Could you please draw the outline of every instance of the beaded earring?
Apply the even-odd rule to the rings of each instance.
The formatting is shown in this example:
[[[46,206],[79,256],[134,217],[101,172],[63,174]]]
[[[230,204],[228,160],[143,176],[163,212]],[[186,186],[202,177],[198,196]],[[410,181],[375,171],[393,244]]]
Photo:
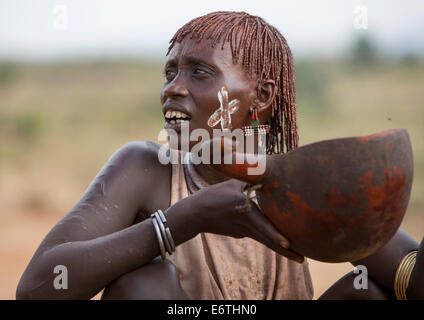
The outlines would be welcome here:
[[[257,112],[257,109],[255,108],[252,113],[251,125],[242,127],[243,134],[244,136],[257,135],[265,135],[269,133],[269,127],[267,124],[263,125],[260,125],[260,123]]]

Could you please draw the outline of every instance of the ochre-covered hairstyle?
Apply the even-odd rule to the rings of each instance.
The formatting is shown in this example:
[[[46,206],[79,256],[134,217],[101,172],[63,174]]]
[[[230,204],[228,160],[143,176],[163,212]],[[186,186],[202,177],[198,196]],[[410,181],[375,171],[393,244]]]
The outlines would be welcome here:
[[[289,152],[298,146],[296,95],[296,88],[293,57],[290,49],[285,39],[277,29],[266,22],[261,18],[244,12],[236,12],[218,11],[193,19],[178,30],[170,42],[168,54],[176,43],[180,43],[187,35],[200,41],[205,37],[211,40],[213,48],[217,43],[221,43],[221,49],[229,42],[231,49],[234,64],[241,60],[243,66],[249,75],[257,75],[260,84],[265,80],[270,79],[275,81],[276,89],[275,99],[272,103],[272,117],[267,123],[270,127],[270,133],[267,139],[267,153],[284,153],[284,149]],[[258,94],[261,89],[258,85]]]

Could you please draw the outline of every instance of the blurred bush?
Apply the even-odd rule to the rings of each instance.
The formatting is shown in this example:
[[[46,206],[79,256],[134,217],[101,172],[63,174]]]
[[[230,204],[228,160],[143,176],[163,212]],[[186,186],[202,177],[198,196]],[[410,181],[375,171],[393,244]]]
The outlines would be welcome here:
[[[324,112],[328,111],[328,101],[325,90],[328,80],[324,71],[319,61],[301,60],[295,64],[296,83],[297,105],[304,111],[313,111]]]
[[[374,65],[378,60],[378,55],[377,46],[372,38],[367,34],[366,35],[362,35],[357,38],[353,43],[351,54],[351,61],[355,66],[360,67],[368,67]]]
[[[16,75],[17,71],[16,65],[11,63],[4,62],[0,62],[0,85],[9,83],[13,81]]]

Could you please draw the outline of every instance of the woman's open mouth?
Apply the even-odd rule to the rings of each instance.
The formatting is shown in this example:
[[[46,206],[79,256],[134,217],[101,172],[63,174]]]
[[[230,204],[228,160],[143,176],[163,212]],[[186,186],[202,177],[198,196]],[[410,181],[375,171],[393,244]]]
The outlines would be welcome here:
[[[176,111],[168,110],[165,114],[165,129],[172,129],[177,130],[181,128],[181,125],[188,125],[188,124],[190,120],[190,116],[182,112],[178,111]]]
[[[189,121],[191,117],[186,114],[178,111],[167,111],[165,115],[165,120],[171,124],[180,123],[184,121]]]

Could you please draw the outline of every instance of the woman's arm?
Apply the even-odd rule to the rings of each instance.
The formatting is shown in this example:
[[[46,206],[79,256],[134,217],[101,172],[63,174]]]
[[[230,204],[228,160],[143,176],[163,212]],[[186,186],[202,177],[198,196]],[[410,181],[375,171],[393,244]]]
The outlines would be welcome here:
[[[114,279],[147,263],[161,254],[151,218],[133,225],[137,211],[148,212],[142,208],[142,204],[149,203],[154,207],[152,198],[168,196],[170,185],[170,169],[167,178],[163,176],[163,166],[158,162],[156,145],[145,145],[141,146],[130,146],[118,151],[101,171],[76,206],[50,232],[37,250],[24,273],[17,288],[17,299],[90,299]],[[289,243],[260,211],[254,203],[247,202],[243,190],[245,183],[232,179],[203,189],[181,200],[164,212],[176,246],[194,237],[201,232],[208,232],[238,238],[249,237],[262,243],[278,253],[292,259],[303,262],[303,257],[289,249]],[[68,289],[58,290],[54,288],[54,268],[60,264],[68,269]]]
[[[82,198],[68,214],[50,231],[37,250],[20,280],[16,293],[17,299],[90,299],[115,278],[148,262],[160,254],[160,251],[151,219],[132,225],[136,215],[154,191],[155,182],[158,178],[157,147],[152,143],[133,142],[127,145],[114,154],[89,187]],[[180,205],[168,209],[165,213],[168,221],[167,225],[171,230],[177,245],[195,236],[196,227],[190,228],[191,211]],[[55,290],[54,279],[59,275],[54,273],[54,268],[59,265],[66,266],[68,273],[68,289]],[[173,211],[170,216],[168,211]]]

